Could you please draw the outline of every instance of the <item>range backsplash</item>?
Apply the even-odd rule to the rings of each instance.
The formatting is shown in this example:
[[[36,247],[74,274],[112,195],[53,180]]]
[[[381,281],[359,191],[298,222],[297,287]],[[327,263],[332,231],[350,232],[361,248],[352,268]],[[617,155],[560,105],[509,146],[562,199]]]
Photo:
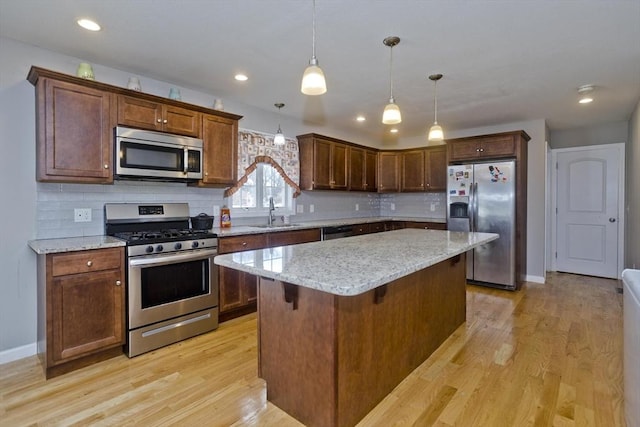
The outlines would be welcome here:
[[[112,185],[37,183],[37,210],[36,239],[56,238],[99,235],[104,233],[104,203],[149,202],[188,202],[191,216],[202,212],[213,215],[218,219],[219,212],[213,212],[214,206],[221,206],[225,204],[224,189],[213,189],[190,187],[180,183],[119,181]],[[362,217],[394,216],[434,218],[445,218],[446,195],[442,193],[383,194],[351,192],[308,191],[303,193],[295,200],[298,208],[302,207],[303,212],[297,213],[292,221],[301,222],[315,220]],[[91,208],[92,218],[90,222],[74,222],[74,208]],[[266,219],[261,217],[238,217],[231,218],[234,225],[250,225],[261,224]]]

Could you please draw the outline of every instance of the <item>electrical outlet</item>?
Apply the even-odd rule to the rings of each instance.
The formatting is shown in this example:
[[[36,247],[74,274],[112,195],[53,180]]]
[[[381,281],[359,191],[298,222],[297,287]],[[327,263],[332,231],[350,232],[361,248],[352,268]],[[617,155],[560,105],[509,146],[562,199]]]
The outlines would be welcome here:
[[[394,211],[395,211],[395,203],[391,203],[390,206],[391,210]]]
[[[312,204],[310,204],[309,208],[309,212],[312,213],[314,213],[314,205]]]
[[[359,211],[359,205],[357,202],[355,205],[355,211]]]
[[[430,206],[430,211],[433,212],[436,210],[436,203],[431,203]]]
[[[296,207],[296,212],[299,213],[304,213],[304,205],[300,204],[297,204]]]
[[[78,208],[74,209],[74,222],[91,222],[92,218],[91,211],[91,209],[85,208]]]

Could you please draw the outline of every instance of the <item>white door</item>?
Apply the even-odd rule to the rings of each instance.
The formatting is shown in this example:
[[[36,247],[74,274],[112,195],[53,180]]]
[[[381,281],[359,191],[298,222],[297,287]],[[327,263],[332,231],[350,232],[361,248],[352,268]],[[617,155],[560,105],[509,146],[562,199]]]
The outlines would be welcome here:
[[[559,271],[612,278],[618,278],[619,260],[622,255],[619,250],[620,205],[621,170],[624,160],[618,143],[609,147],[600,145],[595,148],[585,147],[579,150],[558,151],[557,155],[556,230],[556,268]]]

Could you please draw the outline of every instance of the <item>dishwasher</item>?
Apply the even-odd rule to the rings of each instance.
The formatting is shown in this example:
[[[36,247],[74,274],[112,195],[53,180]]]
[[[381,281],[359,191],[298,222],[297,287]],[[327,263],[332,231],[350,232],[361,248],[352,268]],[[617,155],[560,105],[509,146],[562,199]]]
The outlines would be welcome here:
[[[326,227],[322,228],[322,240],[330,240],[347,237],[353,236],[353,225],[345,225],[344,226]]]

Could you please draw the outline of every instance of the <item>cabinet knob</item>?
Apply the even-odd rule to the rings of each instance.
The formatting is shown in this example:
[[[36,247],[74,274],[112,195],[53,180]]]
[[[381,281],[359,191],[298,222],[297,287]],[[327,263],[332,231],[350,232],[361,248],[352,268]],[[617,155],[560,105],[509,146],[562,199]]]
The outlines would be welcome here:
[[[247,244],[247,242],[242,242],[242,246],[246,246]]]
[[[104,169],[109,169],[109,165],[108,164],[104,164]]]
[[[122,284],[120,280],[116,280],[116,286],[121,286],[121,284]]]
[[[208,176],[208,172],[205,172],[205,176]]]
[[[165,124],[168,122],[167,119],[164,119],[163,122]]]
[[[157,120],[157,123],[162,123],[162,121],[159,117]]]
[[[87,262],[87,266],[90,267],[93,265],[92,261],[90,260],[88,261]]]

